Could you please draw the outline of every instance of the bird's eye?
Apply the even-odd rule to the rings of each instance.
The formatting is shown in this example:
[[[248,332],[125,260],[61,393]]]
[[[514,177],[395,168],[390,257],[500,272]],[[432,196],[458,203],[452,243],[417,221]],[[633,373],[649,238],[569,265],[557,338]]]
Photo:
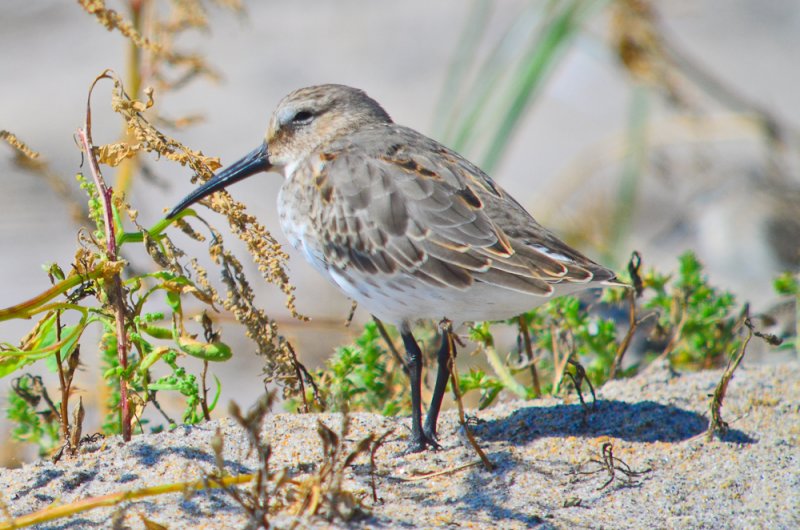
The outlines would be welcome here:
[[[306,124],[310,122],[314,116],[310,111],[304,110],[299,111],[292,117],[291,122],[294,124]]]

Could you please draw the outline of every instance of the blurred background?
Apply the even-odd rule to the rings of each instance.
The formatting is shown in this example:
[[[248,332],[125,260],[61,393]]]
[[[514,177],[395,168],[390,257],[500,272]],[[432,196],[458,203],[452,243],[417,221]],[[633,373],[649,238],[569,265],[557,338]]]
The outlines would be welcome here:
[[[485,169],[544,224],[594,258],[621,269],[634,249],[642,254],[645,265],[673,271],[679,253],[692,248],[705,264],[711,281],[765,311],[774,306],[773,277],[800,264],[800,77],[795,50],[800,49],[800,4],[794,0],[620,1],[469,1],[458,0],[386,2],[309,0],[280,2],[204,2],[206,22],[185,16],[193,2],[108,1],[106,6],[150,29],[173,48],[201,58],[214,74],[190,76],[188,65],[149,67],[146,54],[136,59],[127,39],[106,29],[76,3],[62,0],[5,0],[0,7],[1,125],[41,153],[49,168],[45,175],[19,167],[10,148],[0,147],[0,233],[2,280],[0,307],[9,307],[49,287],[42,265],[54,261],[66,268],[72,260],[81,223],[74,210],[85,201],[74,180],[82,161],[72,135],[83,124],[88,86],[107,67],[118,72],[132,96],[153,85],[160,127],[188,146],[229,164],[260,144],[270,113],[282,96],[301,86],[334,82],[360,87],[382,104],[395,121],[414,128],[460,151]],[[244,263],[259,300],[310,368],[318,365],[337,345],[349,341],[360,326],[344,327],[351,304],[290,249],[289,268],[300,312],[312,318],[307,324],[290,318],[281,291],[261,281],[243,246],[230,235],[226,240]],[[115,189],[124,189],[142,224],[150,226],[191,189],[189,168],[143,156],[141,164],[103,173]],[[223,384],[223,402],[233,399],[247,406],[263,391],[259,363],[243,333],[232,326],[223,332],[236,353],[233,361],[215,368]],[[283,243],[274,207],[281,177],[264,173],[230,189]],[[93,95],[94,143],[111,143],[121,139],[123,122],[110,109],[110,84],[100,85]],[[0,341],[16,343],[33,324],[14,320],[0,325]],[[83,388],[104,384],[85,349]],[[191,255],[206,256],[203,245],[180,240]],[[211,211],[201,214],[217,227],[226,223]],[[141,67],[135,75],[129,67],[136,60]],[[369,316],[357,310],[357,324]]]

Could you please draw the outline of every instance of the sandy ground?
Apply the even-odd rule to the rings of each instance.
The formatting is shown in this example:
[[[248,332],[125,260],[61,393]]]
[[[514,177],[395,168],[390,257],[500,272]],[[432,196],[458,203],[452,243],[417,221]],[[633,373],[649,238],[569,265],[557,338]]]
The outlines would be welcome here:
[[[401,528],[445,526],[475,528],[797,528],[800,523],[800,363],[766,367],[743,366],[732,381],[722,414],[732,426],[725,438],[705,442],[708,397],[719,379],[720,371],[678,375],[659,364],[633,379],[610,383],[599,392],[595,411],[586,416],[576,399],[545,399],[528,402],[510,402],[476,414],[474,433],[496,468],[492,473],[476,466],[458,469],[477,460],[451,411],[445,414],[440,429],[443,446],[441,451],[407,454],[408,420],[365,414],[352,414],[348,444],[393,427],[394,433],[377,452],[377,504],[372,501],[368,461],[362,456],[346,474],[344,488],[363,500],[366,516],[347,524],[318,518],[298,520],[300,527]],[[17,516],[56,504],[147,486],[198,479],[215,466],[210,440],[218,427],[225,437],[224,459],[229,472],[251,473],[255,461],[248,457],[243,431],[228,419],[164,434],[140,436],[127,445],[114,438],[88,447],[80,456],[57,463],[39,462],[0,474],[0,489],[8,514]],[[243,528],[247,523],[245,514],[224,492],[216,491],[153,497],[85,513],[39,526],[50,529],[108,528],[117,517],[121,527],[144,528],[142,516],[167,528]],[[338,431],[340,415],[276,415],[268,416],[262,432],[273,448],[273,470],[284,468],[297,478],[321,465],[322,455],[316,428],[318,419]],[[599,459],[605,443],[612,443],[614,455],[642,475],[627,479],[621,472],[604,488],[608,473],[579,474],[599,468],[589,460]],[[276,516],[276,526],[288,526],[294,520]]]

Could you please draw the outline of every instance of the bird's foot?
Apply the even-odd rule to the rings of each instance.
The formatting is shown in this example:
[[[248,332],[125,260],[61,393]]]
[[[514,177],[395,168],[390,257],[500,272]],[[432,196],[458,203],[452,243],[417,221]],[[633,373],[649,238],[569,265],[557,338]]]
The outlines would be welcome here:
[[[435,435],[431,436],[424,432],[422,432],[416,435],[412,435],[412,440],[409,449],[409,451],[413,453],[425,451],[427,449],[439,450],[442,446],[437,443]]]
[[[426,423],[423,427],[423,436],[429,440],[433,440],[435,444],[438,441],[438,437],[436,433],[436,427],[432,426],[426,422]]]

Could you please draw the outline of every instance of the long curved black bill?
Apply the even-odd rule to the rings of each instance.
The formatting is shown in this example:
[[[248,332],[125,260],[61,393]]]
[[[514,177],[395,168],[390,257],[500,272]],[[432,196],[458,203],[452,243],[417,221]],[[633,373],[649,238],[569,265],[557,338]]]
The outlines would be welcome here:
[[[209,195],[258,172],[267,171],[271,168],[266,141],[261,145],[239,160],[222,170],[201,186],[193,191],[168,213],[167,218],[172,218],[187,207]]]

